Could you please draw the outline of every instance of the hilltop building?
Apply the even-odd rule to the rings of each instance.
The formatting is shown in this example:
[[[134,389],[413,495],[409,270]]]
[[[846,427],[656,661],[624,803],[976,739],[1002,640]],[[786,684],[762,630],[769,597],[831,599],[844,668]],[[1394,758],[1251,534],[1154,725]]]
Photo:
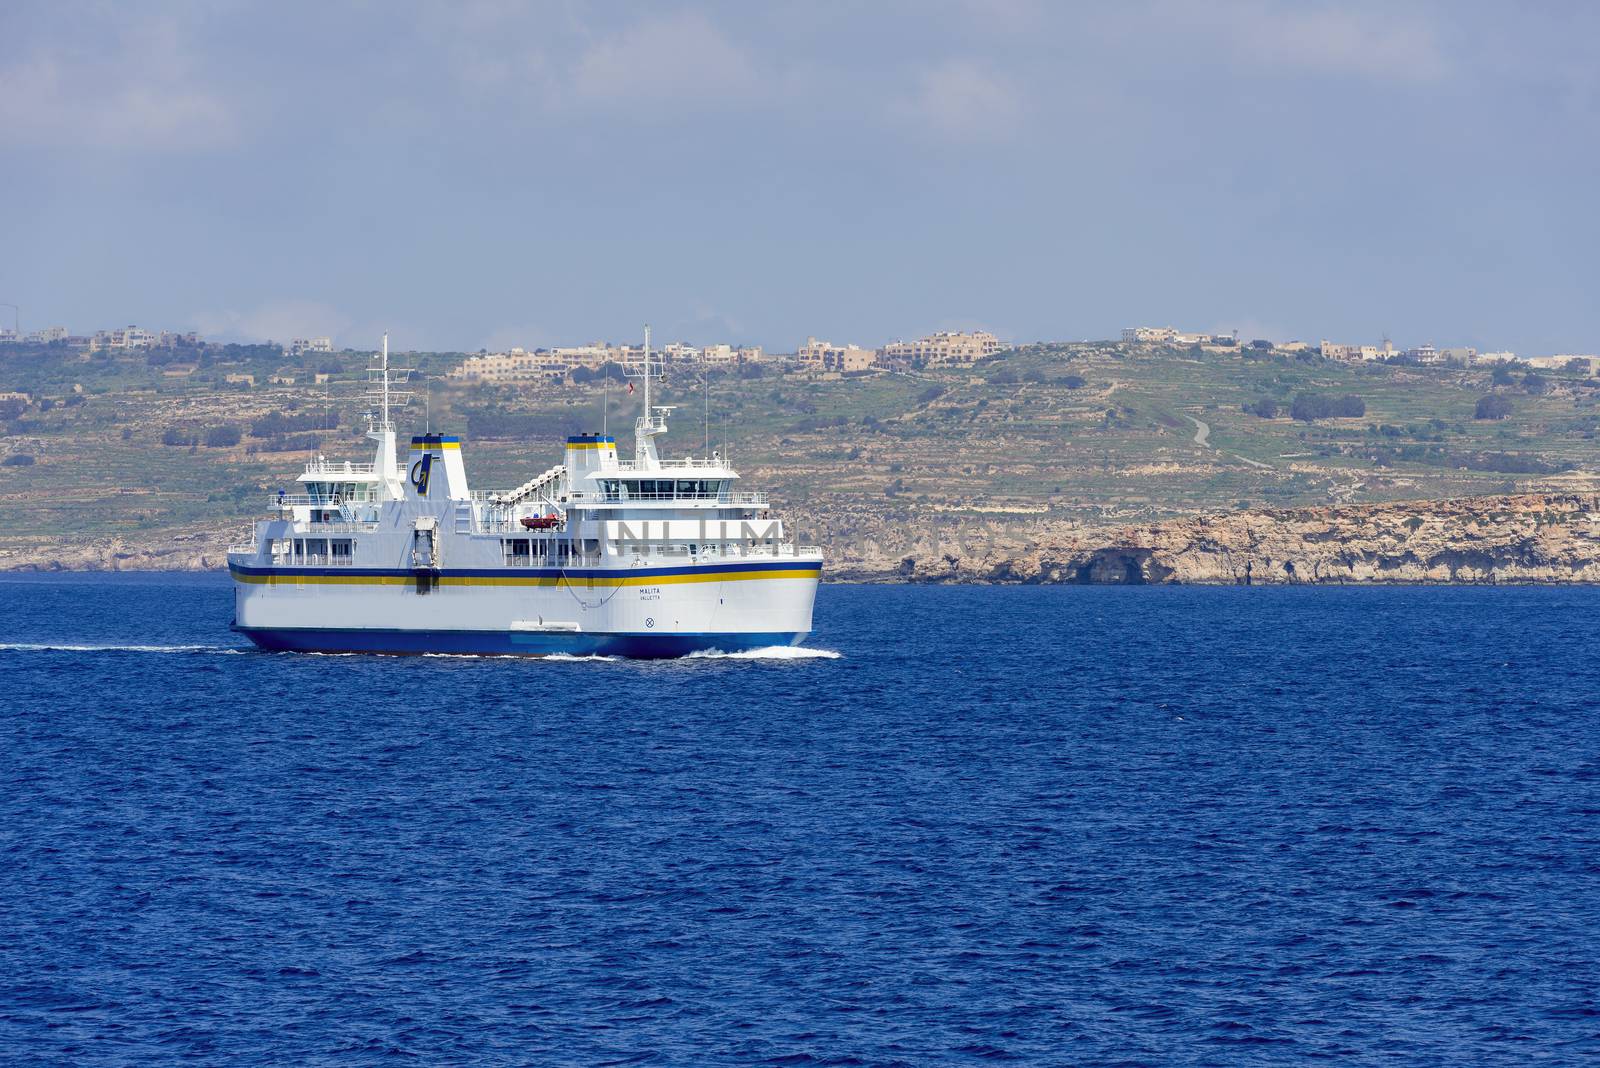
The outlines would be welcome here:
[[[106,331],[98,331],[91,337],[89,351],[94,352],[106,350],[127,350],[154,347],[160,336],[132,325],[125,328]]]
[[[1529,357],[1525,362],[1528,366],[1539,369],[1576,371],[1586,375],[1594,375],[1600,368],[1600,357],[1587,354],[1555,354],[1557,355]]]
[[[153,332],[131,325],[124,328],[97,332],[88,339],[87,347],[89,352],[112,351],[129,351],[156,348],[197,347],[203,344],[197,332],[175,332],[169,331]],[[74,340],[65,334],[64,328],[54,328],[62,331],[60,339],[70,343]]]
[[[458,366],[447,373],[448,378],[471,381],[504,382],[524,382],[563,377],[575,367],[570,358],[545,350],[529,352],[519,348],[513,348],[507,352],[468,357]]]
[[[330,337],[298,338],[292,339],[285,349],[286,355],[293,357],[297,357],[307,353],[330,353],[334,352],[331,338]]]
[[[1171,327],[1132,327],[1122,329],[1122,342],[1130,344],[1168,345],[1197,345],[1230,348],[1239,348],[1237,335],[1179,331]]]
[[[806,343],[797,350],[796,361],[803,369],[837,372],[856,372],[868,370],[876,364],[878,355],[876,351],[852,345],[836,346],[830,342],[809,336]]]
[[[623,366],[640,355],[640,348],[596,341],[588,345],[529,350],[518,347],[505,352],[481,354],[469,357],[446,375],[453,379],[498,382],[534,381],[560,378],[580,368],[597,370],[609,362]],[[721,366],[760,361],[764,358],[763,349],[753,346],[736,348],[727,344],[713,344],[700,348],[681,342],[673,342],[654,350],[664,363],[679,366],[694,364]]]
[[[888,362],[918,362],[929,366],[968,364],[1001,351],[1004,347],[993,333],[979,332],[940,332],[908,342],[897,341],[883,347],[879,354]]]
[[[0,328],[0,344],[46,344],[66,340],[69,335],[66,328],[57,326],[23,334],[11,328]]]
[[[1400,354],[1386,337],[1381,345],[1353,345],[1334,343],[1325,339],[1321,341],[1319,351],[1324,358],[1348,361],[1364,361],[1368,362],[1387,359]]]

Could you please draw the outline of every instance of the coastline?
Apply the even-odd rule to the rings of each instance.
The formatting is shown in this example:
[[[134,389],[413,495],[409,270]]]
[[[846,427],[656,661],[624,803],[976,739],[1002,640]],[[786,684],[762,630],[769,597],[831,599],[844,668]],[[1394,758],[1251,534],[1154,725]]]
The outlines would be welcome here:
[[[1449,499],[1211,513],[1131,526],[1093,526],[1040,517],[1007,527],[990,522],[930,522],[912,529],[817,530],[826,552],[825,581],[867,583],[1027,585],[1050,584],[1125,585],[1600,585],[1600,495],[1581,493],[1532,493]],[[200,572],[224,570],[228,537],[221,531],[145,541],[114,538],[51,546],[18,546],[0,550],[0,572]]]

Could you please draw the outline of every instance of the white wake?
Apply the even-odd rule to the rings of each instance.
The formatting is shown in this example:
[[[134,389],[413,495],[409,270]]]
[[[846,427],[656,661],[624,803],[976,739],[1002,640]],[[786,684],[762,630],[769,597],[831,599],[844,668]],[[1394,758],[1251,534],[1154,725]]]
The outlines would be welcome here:
[[[249,651],[241,648],[207,645],[96,644],[46,643],[0,643],[0,651],[39,652],[127,652],[168,654],[181,653],[213,653],[227,655],[244,653]]]
[[[841,658],[843,654],[830,650],[791,646],[772,646],[738,651],[706,650],[692,651],[680,657],[657,658],[634,658],[613,655],[553,653],[543,655],[542,659],[561,662],[650,663],[668,663],[674,661],[708,659],[769,660],[775,661]]]
[[[843,655],[837,651],[799,646],[772,646],[738,651],[702,650],[689,653],[682,659],[727,659],[774,660],[839,659]]]

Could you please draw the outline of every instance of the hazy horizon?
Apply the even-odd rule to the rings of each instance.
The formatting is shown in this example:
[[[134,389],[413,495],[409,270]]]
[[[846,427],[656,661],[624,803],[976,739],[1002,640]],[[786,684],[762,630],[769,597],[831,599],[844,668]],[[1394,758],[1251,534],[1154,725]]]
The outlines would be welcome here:
[[[661,339],[749,343],[789,352],[808,335],[871,346],[940,329],[986,328],[1011,341],[1108,337],[1135,323],[1290,339],[1458,345],[1532,353],[1600,350],[1600,313],[1591,297],[1599,80],[1590,54],[1600,10],[1568,3],[1513,10],[1490,4],[1137,3],[1081,10],[1019,0],[989,3],[575,5],[459,4],[49,4],[24,1],[0,10],[0,131],[6,185],[0,300],[19,305],[24,330],[60,324],[81,332],[133,323],[244,341],[328,333],[341,346],[371,348],[386,328],[398,349],[465,350],[631,340],[649,320]]]

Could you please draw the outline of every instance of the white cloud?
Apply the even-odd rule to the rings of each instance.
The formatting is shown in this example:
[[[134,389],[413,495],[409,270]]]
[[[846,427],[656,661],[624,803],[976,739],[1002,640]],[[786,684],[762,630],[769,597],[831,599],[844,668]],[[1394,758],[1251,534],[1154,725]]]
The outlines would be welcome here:
[[[115,50],[102,54],[43,45],[0,71],[0,127],[10,139],[27,143],[59,144],[95,149],[199,149],[231,143],[237,135],[238,121],[225,101],[196,77],[174,22],[162,20],[136,26],[117,37]]]
[[[590,103],[656,110],[684,104],[742,107],[760,87],[755,65],[745,51],[702,14],[686,13],[643,20],[595,42],[580,56],[570,75],[570,87],[577,99]]]
[[[735,110],[774,96],[771,90],[781,74],[759,65],[745,48],[706,15],[692,11],[647,16],[599,26],[569,9],[529,9],[492,0],[481,0],[465,9],[428,7],[421,9],[422,32],[433,37],[457,86],[480,102],[503,100],[516,106],[524,116],[566,117],[597,113],[647,117]]]
[[[915,92],[891,103],[891,114],[910,121],[935,134],[963,141],[1001,140],[1011,136],[1020,121],[1022,109],[1020,95],[1007,79],[970,60],[957,59],[944,62],[918,75]]]
[[[1453,71],[1434,24],[1417,12],[1401,12],[1389,7],[1366,9],[1351,6],[1313,7],[1256,0],[1230,4],[1170,4],[1164,9],[1166,22],[1178,29],[1216,37],[1237,59],[1275,66],[1338,73],[1381,81],[1421,83],[1441,81]]]

